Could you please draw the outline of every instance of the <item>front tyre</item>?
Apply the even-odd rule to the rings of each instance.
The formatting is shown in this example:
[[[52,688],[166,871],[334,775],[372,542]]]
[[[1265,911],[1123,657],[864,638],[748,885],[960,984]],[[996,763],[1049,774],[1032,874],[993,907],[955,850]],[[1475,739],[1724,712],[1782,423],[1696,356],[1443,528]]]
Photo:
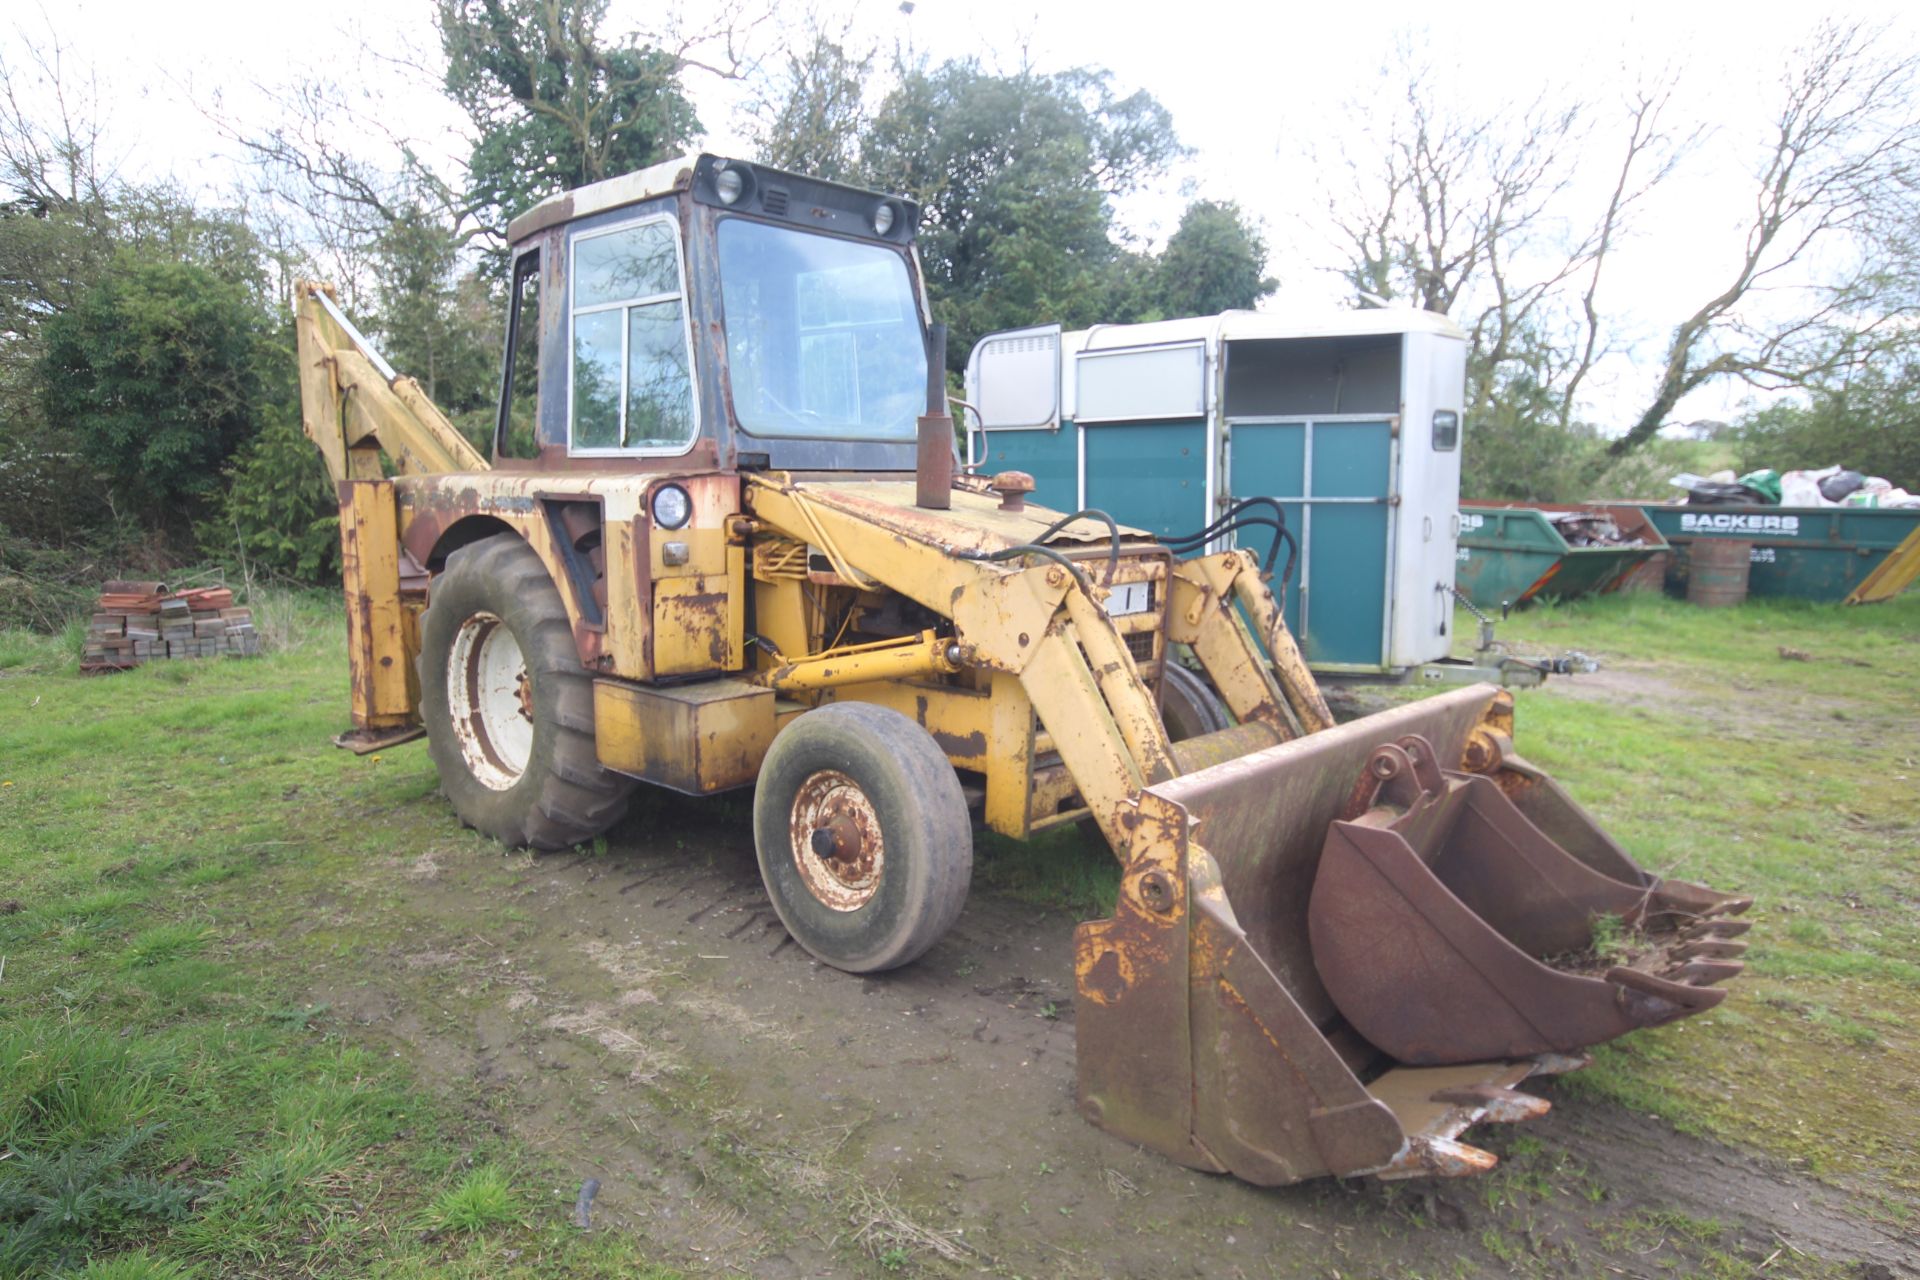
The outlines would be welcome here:
[[[863,973],[895,968],[921,956],[950,928],[964,905],[972,867],[972,830],[966,803],[952,765],[925,729],[897,711],[869,704],[832,703],[804,713],[777,736],[762,765],[754,797],[755,841],[763,880],[778,915],[794,939],[821,961],[848,972]]]
[[[593,838],[623,817],[633,781],[600,766],[595,748],[591,675],[580,665],[562,600],[538,554],[516,534],[503,533],[457,549],[435,582],[421,624],[420,711],[442,788],[462,821],[511,847],[562,848]]]
[[[1171,742],[1184,741],[1228,728],[1233,723],[1227,708],[1205,677],[1169,659],[1164,668],[1161,706],[1163,722]]]

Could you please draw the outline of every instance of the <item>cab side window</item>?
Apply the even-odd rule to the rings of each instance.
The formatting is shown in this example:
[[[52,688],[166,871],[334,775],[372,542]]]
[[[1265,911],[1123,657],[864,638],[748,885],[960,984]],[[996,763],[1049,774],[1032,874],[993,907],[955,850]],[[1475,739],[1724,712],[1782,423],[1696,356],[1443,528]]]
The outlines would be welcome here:
[[[538,249],[519,256],[514,265],[509,297],[510,315],[496,447],[498,457],[530,460],[538,455],[535,426],[538,400],[540,329],[540,255]]]
[[[573,451],[681,452],[693,441],[696,425],[676,227],[671,220],[659,219],[606,231],[580,235],[573,240],[572,287],[572,367],[570,426]]]

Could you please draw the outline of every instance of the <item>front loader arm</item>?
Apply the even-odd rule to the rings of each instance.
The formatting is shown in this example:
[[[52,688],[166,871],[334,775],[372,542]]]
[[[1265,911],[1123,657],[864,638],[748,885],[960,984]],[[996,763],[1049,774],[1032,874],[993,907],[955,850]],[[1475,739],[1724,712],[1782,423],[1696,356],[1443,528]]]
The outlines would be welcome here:
[[[1104,590],[1055,563],[1017,569],[966,558],[952,550],[883,528],[774,475],[750,478],[746,496],[756,518],[787,537],[823,549],[843,577],[899,593],[953,621],[960,664],[1016,677],[1091,815],[1122,861],[1131,842],[1132,814],[1144,789],[1185,773],[1179,759],[1208,759],[1170,743],[1153,694],[1103,605]],[[1332,720],[1249,555],[1227,552],[1188,561],[1176,568],[1170,587],[1168,639],[1191,645],[1235,713],[1253,732],[1232,731],[1234,752],[1300,736],[1303,722],[1319,728]],[[1276,661],[1269,665],[1236,606],[1264,628]]]
[[[303,429],[320,450],[333,481],[382,479],[379,455],[384,452],[400,475],[487,471],[489,464],[411,378],[396,374],[340,311],[332,286],[303,280],[296,285],[296,331],[300,371]]]
[[[1168,640],[1190,645],[1237,719],[1268,724],[1292,737],[1331,728],[1334,720],[1291,631],[1286,627],[1276,599],[1260,576],[1252,553],[1239,550],[1185,561],[1175,569],[1168,609]],[[1263,662],[1236,612],[1240,611],[1265,645],[1271,663]]]

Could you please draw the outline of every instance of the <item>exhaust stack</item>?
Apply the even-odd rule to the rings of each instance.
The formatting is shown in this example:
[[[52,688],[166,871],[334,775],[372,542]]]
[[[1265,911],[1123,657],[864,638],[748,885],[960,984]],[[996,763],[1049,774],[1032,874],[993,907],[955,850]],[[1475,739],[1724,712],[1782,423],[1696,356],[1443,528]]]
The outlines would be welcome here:
[[[954,469],[953,423],[948,408],[945,381],[946,342],[947,332],[944,323],[930,325],[928,344],[927,405],[925,414],[918,419],[916,482],[916,503],[921,508],[943,510],[950,509]]]

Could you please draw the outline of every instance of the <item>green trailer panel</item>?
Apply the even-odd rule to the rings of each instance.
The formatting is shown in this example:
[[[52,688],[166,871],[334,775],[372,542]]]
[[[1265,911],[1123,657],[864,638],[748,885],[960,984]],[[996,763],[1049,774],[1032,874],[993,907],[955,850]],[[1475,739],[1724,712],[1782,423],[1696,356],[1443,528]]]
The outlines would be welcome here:
[[[1748,595],[1791,598],[1840,603],[1920,525],[1920,510],[1842,507],[1824,508],[1753,506],[1644,506],[1640,509],[1677,549],[1667,580],[1668,589],[1684,592],[1686,583],[1686,548],[1697,538],[1738,539],[1752,543]]]
[[[1019,470],[1033,475],[1036,487],[1031,499],[1037,504],[1065,512],[1078,510],[1078,444],[1076,430],[1069,424],[1060,429],[996,430],[986,434],[986,459],[978,470],[987,475],[1006,470]]]
[[[1304,652],[1310,662],[1380,666],[1386,616],[1384,592],[1351,591],[1351,584],[1387,583],[1388,530],[1384,510],[1370,506],[1341,504],[1319,506],[1310,514],[1312,539],[1307,575],[1310,621]],[[1318,584],[1325,595],[1340,602],[1340,608],[1311,609],[1314,584]]]
[[[1166,537],[1195,533],[1208,524],[1206,469],[1207,426],[1201,420],[1170,423],[1105,423],[1083,427],[1087,506],[1107,511],[1119,521]]]
[[[1601,506],[1540,508],[1462,503],[1456,586],[1473,604],[1485,610],[1538,598],[1565,599],[1614,589],[1632,570],[1669,547],[1654,527],[1622,530],[1641,537],[1641,546],[1572,546],[1562,534],[1551,516],[1572,511],[1609,512]],[[1631,507],[1618,516],[1624,524]]]

